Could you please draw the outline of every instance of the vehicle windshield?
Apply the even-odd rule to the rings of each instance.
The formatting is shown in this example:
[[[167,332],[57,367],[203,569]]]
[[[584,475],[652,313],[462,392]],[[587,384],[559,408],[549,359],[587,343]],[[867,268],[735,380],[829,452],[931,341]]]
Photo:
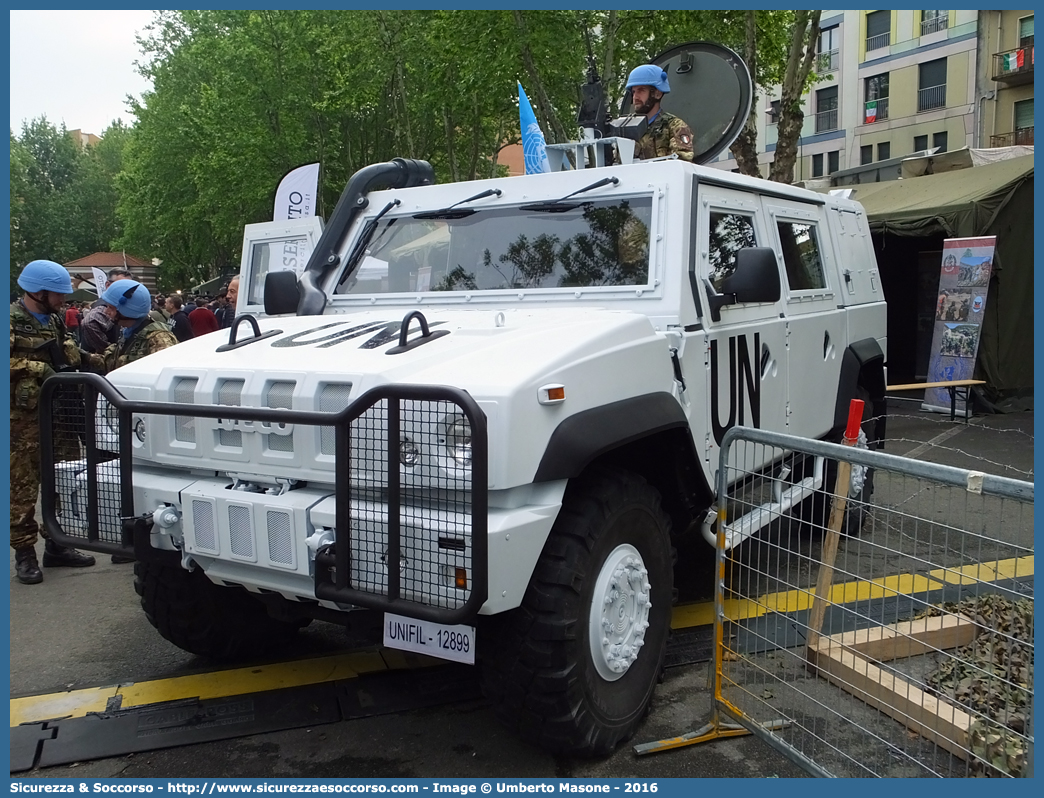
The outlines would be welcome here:
[[[353,274],[340,276],[337,294],[372,294],[404,292],[505,290],[647,285],[649,276],[649,236],[652,200],[650,196],[572,203],[554,212],[513,207],[481,210],[467,217],[431,220],[400,216],[382,218],[369,244],[367,254]]]

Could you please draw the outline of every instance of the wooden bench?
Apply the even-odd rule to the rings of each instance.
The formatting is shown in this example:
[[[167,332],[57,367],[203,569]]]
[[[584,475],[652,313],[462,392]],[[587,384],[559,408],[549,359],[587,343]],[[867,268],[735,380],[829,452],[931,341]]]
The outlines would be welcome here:
[[[967,402],[970,397],[970,390],[973,386],[987,384],[984,380],[967,379],[963,380],[944,381],[890,385],[886,387],[886,392],[890,392],[936,388],[944,388],[948,390],[951,400],[951,422],[956,419],[956,403],[959,390],[963,389],[962,398]],[[966,411],[964,417],[967,424],[968,414]]]

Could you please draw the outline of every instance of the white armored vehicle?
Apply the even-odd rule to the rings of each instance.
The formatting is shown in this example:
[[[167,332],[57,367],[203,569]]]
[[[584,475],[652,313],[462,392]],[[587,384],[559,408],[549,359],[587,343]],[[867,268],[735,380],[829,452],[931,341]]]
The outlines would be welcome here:
[[[357,609],[384,612],[384,644],[480,665],[485,691],[496,711],[526,738],[561,751],[604,753],[629,736],[645,713],[662,670],[670,623],[680,543],[710,533],[721,437],[736,424],[819,438],[839,438],[851,398],[869,398],[875,417],[884,409],[885,304],[865,215],[856,202],[669,159],[457,184],[435,185],[429,164],[402,159],[366,167],[352,177],[328,223],[307,219],[246,227],[238,319],[233,329],[194,339],[99,377],[63,374],[48,381],[42,411],[45,461],[52,436],[68,434],[53,387],[76,380],[86,391],[85,459],[44,464],[44,520],[57,541],[100,552],[134,554],[137,589],[147,616],[163,636],[183,649],[216,659],[248,656],[284,642],[312,619],[345,623]],[[697,151],[706,161],[746,116],[742,103]],[[687,74],[667,58],[672,84]],[[809,495],[795,482],[787,506]],[[884,429],[867,424],[871,446]]]

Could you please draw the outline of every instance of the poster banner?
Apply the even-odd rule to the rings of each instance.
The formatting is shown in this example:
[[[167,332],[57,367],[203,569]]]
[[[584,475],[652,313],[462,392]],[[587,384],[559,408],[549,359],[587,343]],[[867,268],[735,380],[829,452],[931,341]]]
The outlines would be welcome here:
[[[317,195],[320,163],[314,163],[295,168],[284,176],[277,189],[274,202],[273,221],[281,221],[316,215]]]
[[[943,243],[942,261],[927,382],[939,382],[972,379],[987,298],[996,241],[995,236],[976,238],[947,239]],[[922,410],[950,413],[950,393],[943,388],[926,389]],[[957,414],[969,415],[968,401],[962,407],[958,396]]]
[[[96,291],[99,297],[100,297],[107,287],[107,273],[96,267],[92,267],[92,271],[95,281]]]

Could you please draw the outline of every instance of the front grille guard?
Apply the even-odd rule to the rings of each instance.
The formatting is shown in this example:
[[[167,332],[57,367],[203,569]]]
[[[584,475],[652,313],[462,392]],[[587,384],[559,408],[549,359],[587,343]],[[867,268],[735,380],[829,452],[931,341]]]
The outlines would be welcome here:
[[[133,417],[159,415],[332,427],[335,432],[335,542],[319,549],[315,559],[315,593],[318,598],[346,605],[375,609],[447,624],[464,623],[474,618],[488,595],[487,485],[488,453],[486,416],[468,393],[451,387],[392,385],[372,389],[337,413],[220,405],[191,405],[126,399],[110,382],[96,374],[64,373],[49,377],[43,384],[40,401],[41,474],[43,520],[49,535],[56,543],[104,553],[133,555],[140,559],[180,559],[180,554],[151,548],[152,514],[134,515],[133,480],[123,476],[133,474]],[[452,405],[470,423],[470,462],[456,483],[468,486],[468,501],[456,503],[457,516],[466,516],[468,523],[458,524],[471,558],[466,564],[466,600],[455,606],[434,606],[404,595],[402,563],[419,552],[404,550],[401,517],[405,491],[399,462],[403,455],[403,430],[416,425],[416,413],[403,408],[421,403]],[[368,577],[353,568],[352,445],[353,423],[379,406],[383,429],[365,426],[364,453],[373,454],[373,463],[383,463],[383,477],[374,488],[383,500],[376,505],[389,508],[383,523],[369,521],[386,529],[386,550],[381,558],[386,574],[386,589],[378,592],[358,588]],[[85,499],[81,507],[85,519],[76,530],[63,526],[58,485],[71,460],[85,465]],[[115,414],[117,453],[98,448],[98,429],[103,424],[110,428]],[[120,465],[118,490],[98,479],[109,462]],[[108,420],[98,419],[98,396],[103,396],[111,407]],[[444,496],[435,515],[447,517]],[[367,519],[354,519],[361,529]],[[70,457],[70,448],[80,453]]]

